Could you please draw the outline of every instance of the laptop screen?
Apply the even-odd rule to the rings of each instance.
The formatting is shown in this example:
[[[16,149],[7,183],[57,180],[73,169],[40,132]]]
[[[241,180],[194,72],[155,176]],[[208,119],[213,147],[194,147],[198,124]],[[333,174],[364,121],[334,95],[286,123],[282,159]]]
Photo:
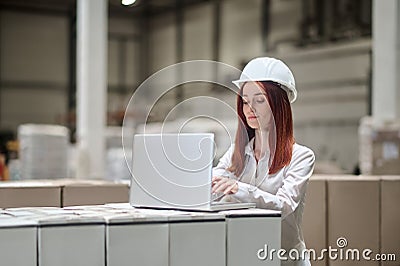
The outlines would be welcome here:
[[[133,206],[151,207],[192,208],[204,206],[208,205],[210,200],[212,167],[214,156],[214,135],[210,133],[185,133],[181,134],[139,134],[134,136],[133,163],[130,201]]]

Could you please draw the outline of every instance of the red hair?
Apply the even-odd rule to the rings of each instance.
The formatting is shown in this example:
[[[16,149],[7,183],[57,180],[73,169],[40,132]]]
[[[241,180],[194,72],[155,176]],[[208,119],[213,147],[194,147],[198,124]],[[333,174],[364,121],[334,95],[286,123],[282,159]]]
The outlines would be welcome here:
[[[269,174],[273,174],[275,173],[290,163],[292,156],[292,152],[295,141],[293,133],[293,124],[291,106],[286,91],[280,87],[277,83],[271,82],[264,81],[260,82],[256,82],[258,86],[264,90],[273,115],[276,129],[275,135],[271,134],[269,144],[271,153]],[[238,177],[243,172],[245,161],[245,147],[248,143],[255,135],[255,130],[248,126],[243,110],[243,100],[242,96],[243,92],[243,84],[237,97],[238,126],[236,134],[234,150],[231,160],[232,163],[228,170],[232,172]],[[272,147],[273,143],[276,143],[276,147]],[[271,140],[272,136],[275,140]]]

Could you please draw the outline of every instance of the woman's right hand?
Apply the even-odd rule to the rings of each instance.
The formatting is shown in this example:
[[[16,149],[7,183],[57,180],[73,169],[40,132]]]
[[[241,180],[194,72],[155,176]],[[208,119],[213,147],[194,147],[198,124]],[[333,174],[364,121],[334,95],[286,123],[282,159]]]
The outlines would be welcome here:
[[[212,193],[219,193],[221,192],[226,195],[230,194],[234,194],[237,193],[238,189],[238,184],[236,180],[221,176],[216,176],[212,178]]]

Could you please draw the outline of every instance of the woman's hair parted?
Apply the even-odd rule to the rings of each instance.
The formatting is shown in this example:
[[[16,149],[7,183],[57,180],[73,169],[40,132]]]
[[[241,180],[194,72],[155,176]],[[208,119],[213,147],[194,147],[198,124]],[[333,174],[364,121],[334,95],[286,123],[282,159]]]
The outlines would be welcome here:
[[[293,124],[291,106],[286,91],[282,89],[279,85],[273,82],[262,82],[256,82],[264,91],[271,109],[275,124],[275,135],[270,134],[270,147],[272,163],[269,162],[270,168],[268,173],[273,174],[290,163],[292,155],[293,145],[295,141],[293,133]],[[228,170],[234,173],[236,176],[240,176],[245,166],[245,147],[249,141],[255,136],[255,130],[249,127],[246,121],[246,118],[243,112],[243,100],[242,96],[243,92],[243,84],[237,97],[238,126],[236,134],[234,150],[231,161],[232,163]],[[271,142],[271,137],[274,138]]]

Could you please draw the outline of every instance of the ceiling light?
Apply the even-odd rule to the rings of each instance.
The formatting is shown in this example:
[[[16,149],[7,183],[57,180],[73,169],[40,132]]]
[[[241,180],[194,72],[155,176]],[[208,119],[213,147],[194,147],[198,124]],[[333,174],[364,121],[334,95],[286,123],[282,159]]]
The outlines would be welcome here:
[[[121,1],[122,5],[124,5],[126,6],[134,4],[136,1],[137,0],[123,0]]]

